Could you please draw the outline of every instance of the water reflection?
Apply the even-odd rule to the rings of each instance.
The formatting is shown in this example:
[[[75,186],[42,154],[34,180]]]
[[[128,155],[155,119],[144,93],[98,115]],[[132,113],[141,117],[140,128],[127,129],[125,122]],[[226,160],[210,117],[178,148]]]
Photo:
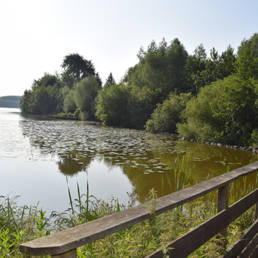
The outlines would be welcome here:
[[[27,119],[18,122],[24,136],[28,138],[32,146],[39,150],[39,156],[46,156],[55,158],[60,172],[65,175],[72,176],[82,171],[88,171],[92,163],[104,164],[103,169],[107,171],[115,171],[119,170],[113,180],[119,180],[118,173],[123,173],[130,181],[133,191],[139,201],[143,202],[148,194],[149,190],[153,188],[157,191],[158,197],[167,194],[175,190],[173,169],[175,160],[179,152],[181,159],[184,155],[188,168],[191,173],[191,182],[194,184],[233,169],[252,162],[258,159],[257,155],[242,151],[188,142],[167,136],[148,134],[142,131],[108,128],[98,126],[90,125],[84,122],[70,121],[31,120]]]
[[[60,171],[61,172],[65,175],[73,175],[81,171],[87,171],[88,168],[91,163],[93,158],[94,158],[91,154],[89,155],[86,153],[85,152],[83,153],[76,150],[74,150],[72,151],[66,155],[60,155],[60,159],[58,162],[58,167]]]

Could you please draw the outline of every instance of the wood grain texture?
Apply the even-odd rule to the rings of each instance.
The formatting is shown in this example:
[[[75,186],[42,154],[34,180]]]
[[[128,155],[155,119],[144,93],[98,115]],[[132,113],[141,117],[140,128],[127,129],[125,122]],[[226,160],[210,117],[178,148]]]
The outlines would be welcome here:
[[[217,211],[219,212],[223,210],[228,208],[229,196],[229,183],[218,189],[218,196]],[[227,240],[226,242],[227,234],[227,230],[225,227],[220,233],[222,234],[219,236],[217,236],[221,239],[220,244],[220,248],[226,249],[227,247]]]
[[[252,238],[251,240],[245,248],[241,253],[239,256],[239,258],[243,258],[250,257],[251,255],[257,247],[258,245],[258,233],[254,236],[253,240]]]
[[[27,253],[31,255],[44,255],[48,254],[53,255],[64,253],[90,242],[97,240],[116,232],[126,227],[133,225],[150,217],[151,206],[150,202],[130,209],[89,222],[54,234],[49,236],[33,240],[20,245],[20,251],[23,253]],[[174,193],[164,196],[158,199],[156,208],[155,215],[159,214],[188,202],[226,185],[232,181],[242,176],[250,174],[258,169],[258,162],[256,162],[234,170],[201,183]]]
[[[258,231],[258,221],[256,218],[256,220],[251,226],[240,238],[228,251],[227,249],[227,254],[223,256],[225,257],[223,258],[233,258],[237,257],[246,246],[248,243],[254,236]]]
[[[56,255],[51,256],[51,257],[56,258],[77,258],[77,254],[76,249],[74,249],[72,250],[62,254]]]
[[[181,237],[172,242],[167,246],[169,251],[168,252],[169,257],[177,258],[186,257],[218,233],[249,208],[256,203],[258,196],[258,190],[256,189],[245,197],[240,200],[228,208],[222,211],[216,215],[193,230],[187,233]],[[155,252],[147,257],[149,258],[158,257],[162,257],[163,254],[161,248]]]
[[[218,191],[218,203],[217,208],[218,212],[219,212],[227,208],[228,208],[229,192],[229,184],[228,184],[224,186],[219,188]]]
[[[253,251],[249,258],[257,258],[258,256],[258,247],[257,245],[254,251]]]

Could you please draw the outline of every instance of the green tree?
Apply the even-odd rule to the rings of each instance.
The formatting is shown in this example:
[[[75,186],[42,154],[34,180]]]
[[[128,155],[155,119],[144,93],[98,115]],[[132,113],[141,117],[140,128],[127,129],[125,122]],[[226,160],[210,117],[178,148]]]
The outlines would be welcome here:
[[[112,85],[116,85],[115,79],[113,77],[112,73],[110,73],[107,79],[105,85],[104,83],[104,87],[108,87]]]
[[[34,80],[32,87],[32,89],[36,89],[38,87],[44,86],[46,87],[55,86],[59,88],[63,87],[64,86],[58,75],[52,75],[48,73],[45,73],[42,77],[37,80]]]
[[[102,87],[102,82],[98,73],[96,73],[95,76],[97,82],[100,87]]]
[[[94,66],[91,61],[85,59],[81,56],[78,54],[72,54],[65,56],[63,62],[61,66],[64,70],[62,74],[62,78],[63,80],[69,88],[72,88],[74,84],[87,77],[92,75],[95,76],[95,70]]]
[[[220,63],[219,70],[220,78],[218,79],[222,79],[236,72],[235,66],[236,60],[236,56],[234,53],[234,49],[229,45],[227,49],[223,52],[222,53],[220,57]]]
[[[182,122],[181,116],[181,112],[185,109],[186,105],[186,104],[190,99],[192,94],[188,93],[181,93],[180,95],[172,94],[170,94],[169,98],[165,100],[162,104],[158,104],[156,109],[154,111],[151,116],[151,119],[148,120],[146,124],[146,130],[153,133],[159,133],[163,132],[176,133],[177,128],[176,125],[178,122]]]
[[[187,59],[186,64],[185,71],[186,69],[186,80],[188,85],[189,91],[195,94],[199,93],[198,92],[200,87],[201,87],[206,84],[205,83],[202,73],[205,69],[206,64],[207,60],[207,55],[205,49],[201,43],[194,51],[194,55],[189,55]]]
[[[235,71],[235,65],[236,57],[234,54],[234,50],[229,46],[220,56],[214,47],[210,50],[210,55],[207,59],[207,56],[204,47],[201,45],[195,49],[194,55],[188,57],[186,65],[186,78],[188,85],[188,87],[192,93],[196,95],[200,88],[213,82],[219,79],[222,79],[234,73]]]
[[[81,118],[84,120],[94,120],[95,118],[95,112],[96,98],[100,89],[101,89],[95,77],[93,76],[88,76],[88,77],[82,80],[75,85],[74,94],[74,99],[76,106],[80,109],[81,113]]]
[[[180,134],[186,137],[190,137],[202,141],[212,141],[229,144],[236,144],[245,145],[249,143],[252,131],[258,125],[258,108],[255,104],[258,97],[256,90],[258,82],[257,80],[243,80],[238,77],[232,75],[223,80],[219,80],[205,87],[201,88],[196,98],[194,98],[187,103],[185,113],[186,123],[182,123],[178,124],[178,130]]]
[[[241,78],[246,79],[251,78],[258,79],[258,33],[256,33],[248,40],[243,40],[239,48],[238,49],[238,56],[236,64],[236,68]]]
[[[129,113],[128,117],[129,123],[129,127],[139,129],[144,129],[145,124],[146,122],[149,118],[156,106],[157,100],[158,99],[160,95],[157,91],[153,91],[153,90],[147,87],[139,88],[135,86],[131,86],[131,88],[129,96],[128,107]]]
[[[111,86],[103,88],[99,93],[97,100],[96,117],[105,125],[123,127],[130,127],[129,117],[130,115],[128,108],[128,104],[130,97],[130,93],[131,89],[130,86],[124,85],[111,85]]]
[[[134,66],[130,68],[124,78],[124,80],[127,84],[136,86],[140,88],[146,87],[157,93],[156,96],[159,96],[156,101],[156,103],[160,103],[167,97],[169,93],[175,91],[182,92],[187,91],[187,84],[185,78],[185,66],[188,54],[179,40],[175,38],[169,46],[164,39],[158,46],[154,41],[148,46],[147,52],[141,48],[138,54],[139,63]]]
[[[63,108],[65,113],[74,113],[76,109],[76,104],[74,98],[74,90],[70,90],[65,96],[64,100],[64,104]]]
[[[42,77],[34,81],[32,86],[32,90],[25,91],[20,104],[21,109],[23,113],[32,114],[39,114],[43,115],[50,114],[55,114],[61,112],[63,107],[63,98],[62,89],[63,85],[58,76],[49,74],[45,74]]]
[[[62,111],[62,107],[63,99],[61,91],[58,88],[54,87],[49,87],[41,86],[34,90],[33,92],[33,96],[32,113],[35,114],[39,114],[43,115],[50,114],[54,114],[58,113]]]
[[[23,95],[20,101],[20,107],[23,114],[32,114],[33,112],[33,102],[34,102],[33,98],[33,94],[31,90],[25,90]]]

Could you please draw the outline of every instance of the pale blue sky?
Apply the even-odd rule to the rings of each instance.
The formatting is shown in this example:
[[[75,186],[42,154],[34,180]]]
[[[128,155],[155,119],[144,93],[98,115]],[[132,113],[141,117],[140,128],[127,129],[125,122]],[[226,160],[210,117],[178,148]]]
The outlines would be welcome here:
[[[78,53],[93,62],[97,71],[104,82],[111,71],[118,82],[129,67],[137,62],[137,53],[142,45],[145,49],[152,40],[159,42],[164,38],[169,42],[177,37],[183,44],[190,55],[196,46],[202,43],[208,51],[214,46],[220,52],[226,49],[229,44],[236,50],[243,39],[251,37],[258,29],[258,0],[140,0],[16,0],[0,0],[0,7],[0,96],[7,95],[22,95],[25,89],[29,89],[34,79],[38,79],[46,72],[53,73],[61,71],[61,64],[64,56],[71,53]]]

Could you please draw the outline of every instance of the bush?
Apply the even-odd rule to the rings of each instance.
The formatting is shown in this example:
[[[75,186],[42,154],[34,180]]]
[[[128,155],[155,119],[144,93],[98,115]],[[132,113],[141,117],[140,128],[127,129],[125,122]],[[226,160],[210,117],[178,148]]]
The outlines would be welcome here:
[[[30,91],[26,91],[21,99],[20,106],[22,113],[33,114],[43,115],[50,114],[56,114],[62,111],[62,109],[63,97],[60,89],[56,86],[51,86],[47,87],[43,86],[39,86],[34,89],[35,90]]]
[[[125,85],[112,85],[101,90],[97,98],[96,117],[105,125],[112,126],[125,127],[129,127],[129,117],[128,104],[130,92],[130,87]]]
[[[152,90],[146,87],[140,88],[133,86],[131,89],[130,93],[130,97],[129,101],[128,106],[129,113],[130,127],[138,129],[144,129],[147,120],[149,119],[155,108],[157,103],[159,102],[160,96],[160,91],[158,91]]]
[[[178,124],[178,130],[180,134],[186,137],[190,137],[202,141],[212,141],[229,144],[236,144],[245,145],[249,143],[252,131],[258,123],[258,107],[255,105],[258,95],[256,91],[258,80],[247,80],[243,81],[236,76],[230,76],[222,80],[217,81],[201,89],[198,95],[187,103],[187,106],[184,115],[187,122],[185,123]]]
[[[93,120],[95,119],[96,103],[96,98],[100,89],[100,85],[99,84],[94,76],[90,76],[85,79],[82,80],[75,85],[74,94],[74,100],[77,107],[79,108],[81,112],[81,116],[82,120]]]
[[[251,137],[251,145],[256,148],[258,148],[258,130],[256,129],[255,128],[252,132]]]
[[[74,99],[74,91],[72,90],[71,89],[65,97],[64,100],[63,108],[65,113],[74,113],[76,109],[76,105]]]
[[[179,95],[171,94],[168,99],[165,100],[162,104],[158,104],[156,109],[154,111],[151,116],[151,119],[148,120],[145,127],[147,131],[154,133],[167,132],[171,133],[175,133],[176,131],[176,124],[181,121],[181,112],[185,109],[186,105],[186,104],[190,99],[192,94],[188,93],[183,93]]]
[[[158,93],[146,87],[140,88],[135,86],[121,85],[113,85],[104,88],[99,94],[97,101],[97,107],[96,116],[104,125],[130,128],[143,129],[146,122],[149,118],[155,107]]]
[[[251,78],[258,79],[258,68],[257,70],[258,64],[258,33],[256,33],[248,40],[244,40],[242,41],[240,46],[238,49],[238,57],[236,65],[237,70],[242,79],[247,79]]]

